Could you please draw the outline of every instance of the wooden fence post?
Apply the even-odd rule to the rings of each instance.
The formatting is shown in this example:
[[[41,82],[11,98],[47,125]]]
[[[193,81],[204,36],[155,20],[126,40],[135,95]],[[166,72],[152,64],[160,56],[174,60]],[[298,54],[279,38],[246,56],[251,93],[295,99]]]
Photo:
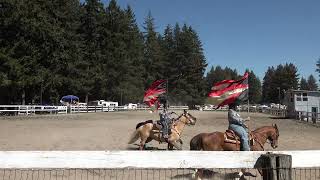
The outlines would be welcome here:
[[[292,159],[291,155],[277,154],[263,154],[265,155],[261,155],[262,161],[262,168],[263,180],[292,180]]]

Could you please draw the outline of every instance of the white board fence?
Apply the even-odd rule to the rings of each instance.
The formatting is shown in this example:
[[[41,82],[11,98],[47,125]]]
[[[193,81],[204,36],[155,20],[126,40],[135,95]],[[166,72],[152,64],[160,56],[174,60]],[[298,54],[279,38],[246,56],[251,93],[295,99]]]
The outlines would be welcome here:
[[[111,106],[107,107],[103,106],[69,106],[71,107],[65,106],[49,106],[27,105],[0,105],[0,115],[26,115],[50,113],[51,114],[59,114],[76,113],[98,112],[103,112],[124,111],[129,111],[146,110],[150,110],[150,108],[148,107],[138,107],[134,109],[128,109],[124,107],[126,106]],[[180,110],[189,109],[188,106],[170,106],[169,110]]]
[[[123,169],[121,168],[150,168],[163,169],[174,168],[174,169],[187,168],[254,168],[257,161],[260,156],[267,153],[262,151],[258,152],[233,152],[211,151],[0,151],[0,168],[4,169],[8,169],[12,168],[21,169],[25,168],[30,169],[38,169],[83,168],[87,169],[96,168]],[[282,154],[287,154],[292,156],[292,168],[307,168],[320,167],[320,150],[311,150],[309,151],[274,151],[269,153]]]

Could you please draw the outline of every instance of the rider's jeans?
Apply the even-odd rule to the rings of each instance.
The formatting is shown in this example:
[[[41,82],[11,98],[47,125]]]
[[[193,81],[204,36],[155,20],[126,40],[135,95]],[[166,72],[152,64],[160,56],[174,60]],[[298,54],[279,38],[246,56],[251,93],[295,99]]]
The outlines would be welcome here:
[[[248,138],[248,134],[246,128],[245,128],[242,126],[235,124],[229,124],[229,129],[233,130],[240,138],[241,140],[241,151],[250,151],[250,148]]]
[[[163,136],[167,136],[169,133],[169,129],[170,119],[166,114],[162,114],[160,118],[160,121],[162,125],[162,134]]]

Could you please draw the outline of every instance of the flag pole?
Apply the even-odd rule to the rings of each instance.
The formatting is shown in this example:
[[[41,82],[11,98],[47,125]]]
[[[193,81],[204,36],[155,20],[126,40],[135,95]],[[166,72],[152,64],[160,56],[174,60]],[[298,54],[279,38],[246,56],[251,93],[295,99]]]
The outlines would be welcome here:
[[[165,80],[167,80],[166,83],[166,90],[167,102],[167,106],[169,110],[169,97],[168,84],[168,78]]]

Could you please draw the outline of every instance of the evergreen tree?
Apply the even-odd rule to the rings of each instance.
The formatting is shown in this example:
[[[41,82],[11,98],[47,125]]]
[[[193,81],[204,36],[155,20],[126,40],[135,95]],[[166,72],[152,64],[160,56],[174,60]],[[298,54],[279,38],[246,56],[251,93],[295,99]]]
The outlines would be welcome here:
[[[176,49],[173,31],[173,27],[172,29],[171,25],[167,25],[164,31],[163,39],[161,44],[162,48],[164,65],[166,66],[164,73],[167,78],[168,82],[168,88],[167,86],[168,91],[168,95],[169,99],[173,99],[171,97],[171,91],[175,89],[176,88],[175,84],[178,77],[179,79],[179,75],[176,72],[176,67],[174,66],[175,62],[175,53]]]
[[[144,72],[143,59],[143,37],[139,30],[133,13],[129,6],[125,11],[121,10],[116,4],[116,1],[111,1],[107,10],[108,14],[108,19],[111,21],[108,26],[112,35],[109,42],[113,46],[108,48],[110,51],[111,57],[115,59],[112,61],[112,67],[116,70],[116,76],[112,79],[110,79],[108,84],[114,84],[113,87],[109,87],[115,91],[113,91],[114,99],[120,102],[125,103],[134,102],[138,102],[142,101],[142,97],[144,88],[144,83],[143,76]]]
[[[144,63],[146,71],[144,75],[145,83],[146,88],[151,82],[157,79],[167,79],[167,77],[165,77],[165,73],[166,69],[165,64],[163,60],[163,55],[161,49],[161,42],[159,42],[159,35],[155,30],[154,18],[152,16],[150,11],[149,13],[145,20],[144,27]]]
[[[29,103],[34,100],[35,93],[35,89],[40,82],[44,81],[41,75],[48,72],[46,67],[48,67],[48,63],[52,61],[52,50],[55,46],[55,30],[49,10],[51,5],[51,2],[41,1],[32,1],[34,0],[27,1],[21,0],[23,1],[6,1],[6,13],[0,14],[5,16],[1,18],[3,24],[2,28],[4,34],[1,39],[2,43],[1,51],[6,58],[12,62],[8,63],[13,66],[12,70],[9,74],[10,82],[11,82],[10,87],[15,92],[11,92],[15,98],[10,100],[15,102],[19,101],[23,104]],[[19,93],[21,98],[17,98]]]
[[[284,91],[288,90],[289,89],[297,89],[298,87],[298,75],[296,66],[291,63],[290,64],[286,63],[285,65],[279,64],[275,70],[274,69],[273,67],[269,67],[268,70],[265,75],[263,85],[263,101],[271,103],[271,102],[275,103],[279,103],[279,92],[280,94],[280,100],[282,99],[284,95]]]
[[[318,71],[319,75],[320,78],[320,58],[319,58],[316,64],[317,69],[316,70],[317,73]],[[319,80],[320,82],[320,79]]]
[[[164,56],[163,59],[166,68],[164,73],[166,77],[171,78],[173,77],[171,76],[169,76],[175,73],[175,69],[173,66],[169,66],[174,63],[175,44],[174,38],[173,31],[172,27],[169,25],[167,25],[164,31],[163,40],[161,41],[163,56]],[[169,84],[170,82],[173,79],[169,79]]]
[[[302,77],[300,81],[300,90],[308,90],[308,84],[306,79]]]
[[[275,71],[274,67],[272,66],[273,67],[268,67],[267,73],[266,71],[263,81],[262,90],[262,96],[263,102],[271,102],[275,99],[273,99],[271,94],[272,90],[272,81],[274,77]]]
[[[127,28],[128,26],[127,32],[124,34],[127,35],[126,44],[126,50],[128,54],[129,61],[128,66],[123,69],[128,73],[126,81],[128,87],[124,87],[127,91],[125,98],[125,103],[134,102],[142,102],[142,97],[144,89],[144,81],[143,76],[145,73],[143,62],[143,51],[144,53],[143,35],[140,31],[137,24],[134,13],[129,5],[126,10],[126,16],[128,20],[127,23],[128,23]]]
[[[110,100],[119,101],[120,103],[122,94],[125,94],[125,97],[128,97],[126,93],[127,91],[127,81],[129,73],[131,66],[128,67],[130,60],[127,50],[126,44],[129,39],[129,36],[125,34],[128,32],[129,24],[129,19],[125,16],[125,12],[118,6],[115,0],[111,0],[106,10],[107,15],[105,28],[106,28],[108,32],[106,32],[107,36],[105,44],[105,53],[107,57],[104,62],[107,67],[103,69],[110,69],[107,71],[105,71],[106,86],[103,91],[105,97]]]
[[[185,24],[182,28],[176,41],[177,47],[175,62],[176,67],[177,71],[180,76],[176,82],[176,88],[173,92],[176,102],[184,103],[190,106],[197,104],[203,103],[205,95],[205,81],[203,76],[204,74],[205,68],[207,65],[203,53],[202,45],[200,41],[196,32],[189,26],[189,27]]]
[[[313,91],[317,91],[318,90],[318,86],[315,79],[313,75],[311,75],[308,77],[307,86],[308,87],[307,90]]]
[[[89,95],[93,93],[94,89],[100,88],[96,83],[102,83],[104,78],[103,75],[103,69],[100,67],[105,67],[100,63],[103,62],[102,45],[104,39],[102,35],[102,30],[103,24],[105,17],[105,13],[103,8],[103,4],[98,0],[86,0],[84,5],[82,8],[81,23],[81,27],[80,31],[83,45],[81,50],[83,58],[77,62],[76,67],[79,71],[79,80],[81,88],[81,93],[85,96],[85,100],[87,103],[89,99]],[[95,97],[98,98],[98,96]]]
[[[248,82],[249,86],[249,102],[253,104],[260,103],[262,98],[262,91],[261,82],[257,76],[256,76],[252,70],[250,73],[247,69],[247,72],[249,72]]]

